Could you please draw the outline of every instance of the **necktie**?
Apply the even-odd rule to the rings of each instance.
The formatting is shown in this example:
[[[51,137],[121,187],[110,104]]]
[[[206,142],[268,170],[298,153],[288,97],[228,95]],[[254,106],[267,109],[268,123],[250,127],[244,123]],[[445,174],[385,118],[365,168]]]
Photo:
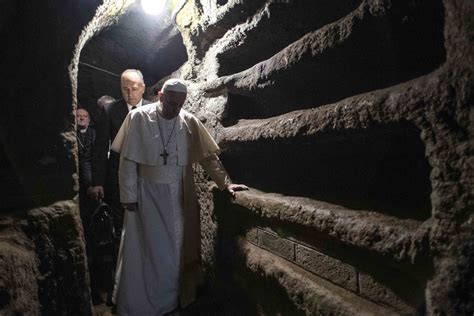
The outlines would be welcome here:
[[[131,109],[132,110],[136,109],[137,107],[136,106],[132,106]]]

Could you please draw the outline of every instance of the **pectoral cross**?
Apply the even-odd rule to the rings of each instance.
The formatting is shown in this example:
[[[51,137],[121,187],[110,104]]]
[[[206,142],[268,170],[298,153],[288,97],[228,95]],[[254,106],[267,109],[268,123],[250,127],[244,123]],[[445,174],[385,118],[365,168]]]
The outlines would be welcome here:
[[[162,154],[159,155],[163,157],[163,161],[164,165],[167,165],[167,158],[169,155],[169,154],[166,149],[167,148],[165,148]]]

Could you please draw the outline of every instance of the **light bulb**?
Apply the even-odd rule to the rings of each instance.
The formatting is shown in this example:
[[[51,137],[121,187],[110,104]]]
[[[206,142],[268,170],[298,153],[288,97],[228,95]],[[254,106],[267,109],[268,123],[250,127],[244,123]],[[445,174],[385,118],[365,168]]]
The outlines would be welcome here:
[[[141,4],[144,11],[148,14],[153,15],[157,15],[162,12],[165,6],[166,2],[166,0],[141,0]]]

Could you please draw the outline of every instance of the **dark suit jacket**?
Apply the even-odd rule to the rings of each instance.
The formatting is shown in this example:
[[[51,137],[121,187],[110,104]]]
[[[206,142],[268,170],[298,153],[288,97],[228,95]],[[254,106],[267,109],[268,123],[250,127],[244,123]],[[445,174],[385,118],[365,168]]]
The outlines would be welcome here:
[[[119,155],[116,153],[111,151],[108,158],[109,148],[128,113],[128,109],[126,103],[123,99],[120,99],[111,104],[100,116],[97,121],[96,130],[96,140],[92,155],[92,182],[94,186],[104,186],[107,178],[111,181],[114,187],[117,180],[117,175],[119,164]],[[143,100],[143,105],[152,103],[146,100]]]
[[[76,136],[78,141],[79,163],[80,188],[84,193],[91,184],[92,182],[92,152],[96,137],[96,132],[93,126],[89,126],[84,134],[78,131],[76,132]]]

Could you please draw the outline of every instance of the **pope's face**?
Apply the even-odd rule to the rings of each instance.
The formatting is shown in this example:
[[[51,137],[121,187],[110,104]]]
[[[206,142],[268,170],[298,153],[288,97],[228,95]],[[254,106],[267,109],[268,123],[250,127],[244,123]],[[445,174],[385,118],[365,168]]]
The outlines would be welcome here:
[[[86,110],[82,109],[78,109],[76,112],[76,122],[77,126],[81,128],[85,128],[89,125],[90,121],[90,117],[88,112]]]
[[[145,89],[145,85],[141,81],[140,77],[137,73],[133,72],[126,72],[121,79],[121,90],[123,98],[126,102],[128,104],[133,106],[138,104],[142,98]]]
[[[159,91],[159,98],[163,106],[163,111],[162,115],[167,119],[172,119],[178,115],[186,99],[187,94],[182,92],[168,91],[163,92]]]

